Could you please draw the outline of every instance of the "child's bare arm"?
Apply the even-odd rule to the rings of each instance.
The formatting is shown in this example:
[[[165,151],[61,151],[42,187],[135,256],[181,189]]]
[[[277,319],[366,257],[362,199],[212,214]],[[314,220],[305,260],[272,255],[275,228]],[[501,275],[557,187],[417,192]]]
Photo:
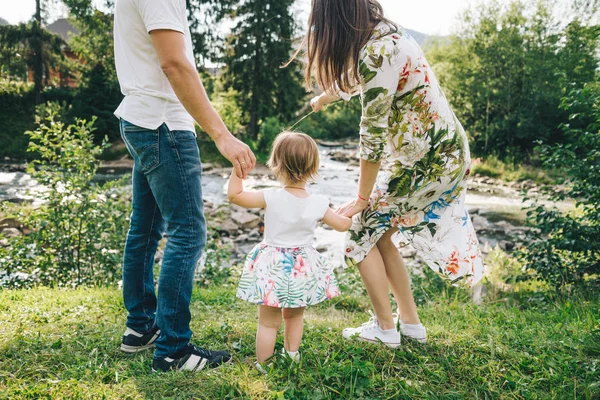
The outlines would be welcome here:
[[[330,207],[326,212],[322,220],[325,224],[329,226],[335,230],[340,232],[344,232],[349,230],[352,224],[352,219],[335,213]]]
[[[230,202],[245,208],[265,208],[266,205],[263,191],[244,191],[243,184],[243,180],[238,177],[234,171],[233,171],[230,178],[228,186],[228,198]]]

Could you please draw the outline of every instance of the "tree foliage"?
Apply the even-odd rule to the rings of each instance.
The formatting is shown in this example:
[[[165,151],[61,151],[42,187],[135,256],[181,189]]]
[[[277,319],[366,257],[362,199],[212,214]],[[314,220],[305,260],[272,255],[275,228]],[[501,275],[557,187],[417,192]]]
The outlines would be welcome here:
[[[42,61],[40,73],[34,72],[34,79],[36,86],[36,92],[42,90],[43,72],[48,76],[49,70],[58,66],[62,59],[62,47],[64,43],[60,37],[45,29],[41,29],[37,22],[22,23],[17,25],[0,25],[0,78],[7,80],[15,80],[26,81],[28,68],[36,71],[36,62]]]
[[[305,96],[305,91],[300,83],[301,79],[299,67],[295,62],[286,68],[280,68],[292,54],[296,25],[291,10],[294,0],[242,0],[234,2],[224,14],[236,23],[227,39],[222,61],[225,65],[225,86],[233,88],[238,94],[237,101],[244,114],[244,122],[248,124],[248,132],[251,138],[257,138],[261,122],[269,117],[276,116],[282,121],[288,121],[296,114]]]
[[[568,140],[559,126],[569,118],[567,112],[560,108],[561,98],[565,95],[567,86],[572,83],[581,84],[595,80],[598,63],[598,40],[600,33],[598,27],[575,19],[563,26],[556,19],[552,2],[543,0],[530,5],[520,1],[513,1],[506,6],[496,0],[483,3],[465,13],[461,30],[448,41],[438,42],[429,49],[430,60],[440,73],[440,78],[458,115],[470,133],[474,152],[479,155],[494,155],[519,161],[529,161],[539,140],[549,143],[559,143]]]

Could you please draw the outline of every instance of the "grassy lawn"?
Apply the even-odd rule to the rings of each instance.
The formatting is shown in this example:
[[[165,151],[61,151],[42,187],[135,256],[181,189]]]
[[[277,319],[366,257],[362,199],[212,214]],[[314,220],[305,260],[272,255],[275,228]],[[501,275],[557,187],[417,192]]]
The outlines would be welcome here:
[[[600,398],[600,307],[597,295],[562,301],[550,301],[540,297],[504,297],[478,307],[469,303],[466,294],[452,290],[434,296],[418,292],[422,319],[430,330],[430,344],[422,345],[407,341],[397,350],[341,339],[342,327],[366,321],[367,300],[361,296],[344,296],[325,305],[312,308],[307,315],[305,340],[302,345],[303,359],[300,365],[288,365],[280,359],[267,376],[260,375],[251,365],[256,324],[254,307],[235,299],[233,288],[215,287],[195,290],[192,302],[194,339],[197,344],[213,348],[227,347],[234,355],[234,363],[218,370],[197,374],[181,373],[151,374],[151,351],[129,356],[117,350],[124,327],[125,317],[120,292],[113,288],[67,290],[62,289],[0,290],[0,399],[43,398],[172,399],[272,398],[315,399],[344,398],[397,399],[401,398],[452,399],[498,398],[503,399]]]

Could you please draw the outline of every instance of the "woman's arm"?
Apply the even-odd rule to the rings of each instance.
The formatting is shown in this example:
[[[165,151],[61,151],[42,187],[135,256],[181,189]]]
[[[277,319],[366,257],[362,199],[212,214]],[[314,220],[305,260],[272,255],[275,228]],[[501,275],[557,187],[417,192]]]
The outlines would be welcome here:
[[[348,217],[351,217],[361,212],[367,208],[369,198],[373,190],[380,167],[381,163],[374,163],[363,160],[360,161],[360,171],[357,198],[343,205],[335,211],[337,214]]]
[[[348,217],[340,215],[333,211],[332,209],[328,208],[322,220],[325,224],[329,226],[335,230],[339,232],[344,232],[349,230],[352,224],[352,219]]]
[[[262,208],[266,207],[266,204],[263,191],[255,191],[257,192],[244,191],[243,186],[243,180],[236,175],[235,171],[232,171],[228,186],[228,198],[230,202],[245,208]]]
[[[384,147],[388,136],[390,116],[399,81],[398,50],[393,42],[387,38],[378,43],[367,47],[365,51],[365,56],[360,62],[361,79],[363,80],[362,107],[363,108],[360,129],[360,174],[357,198],[339,208],[336,213],[347,216],[352,216],[361,212],[368,206],[368,200],[373,190],[384,153]]]

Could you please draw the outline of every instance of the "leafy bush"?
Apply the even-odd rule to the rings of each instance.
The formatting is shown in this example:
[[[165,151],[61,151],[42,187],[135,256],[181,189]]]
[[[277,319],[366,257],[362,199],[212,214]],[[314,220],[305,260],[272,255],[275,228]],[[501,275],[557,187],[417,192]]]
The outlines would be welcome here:
[[[310,135],[315,138],[337,140],[352,137],[358,139],[358,133],[362,111],[359,99],[354,97],[349,103],[340,101],[330,105],[323,110],[308,117],[298,124],[297,129]]]
[[[37,117],[38,129],[26,133],[31,140],[27,151],[37,154],[38,158],[29,165],[28,171],[45,189],[33,194],[44,202],[38,209],[29,210],[23,206],[12,215],[31,231],[28,235],[10,238],[8,247],[0,251],[0,263],[10,273],[20,272],[30,274],[35,282],[52,286],[76,286],[86,284],[104,284],[116,281],[120,276],[122,252],[128,224],[129,203],[122,188],[123,180],[97,185],[92,182],[99,164],[97,159],[106,145],[97,146],[93,142],[93,121],[77,120],[74,125],[67,125],[57,120],[58,108],[51,105],[43,108],[44,119]]]
[[[551,189],[545,190],[551,200],[560,201],[569,198],[576,200],[574,208],[568,212],[563,212],[554,207],[538,204],[528,212],[528,221],[535,229],[531,236],[531,243],[521,252],[521,256],[529,269],[558,289],[565,289],[575,284],[600,284],[600,83],[586,84],[582,89],[573,91],[563,102],[563,108],[571,113],[570,123],[562,127],[572,143],[544,147],[541,156],[545,165],[564,171],[561,181],[567,190],[558,192]]]

